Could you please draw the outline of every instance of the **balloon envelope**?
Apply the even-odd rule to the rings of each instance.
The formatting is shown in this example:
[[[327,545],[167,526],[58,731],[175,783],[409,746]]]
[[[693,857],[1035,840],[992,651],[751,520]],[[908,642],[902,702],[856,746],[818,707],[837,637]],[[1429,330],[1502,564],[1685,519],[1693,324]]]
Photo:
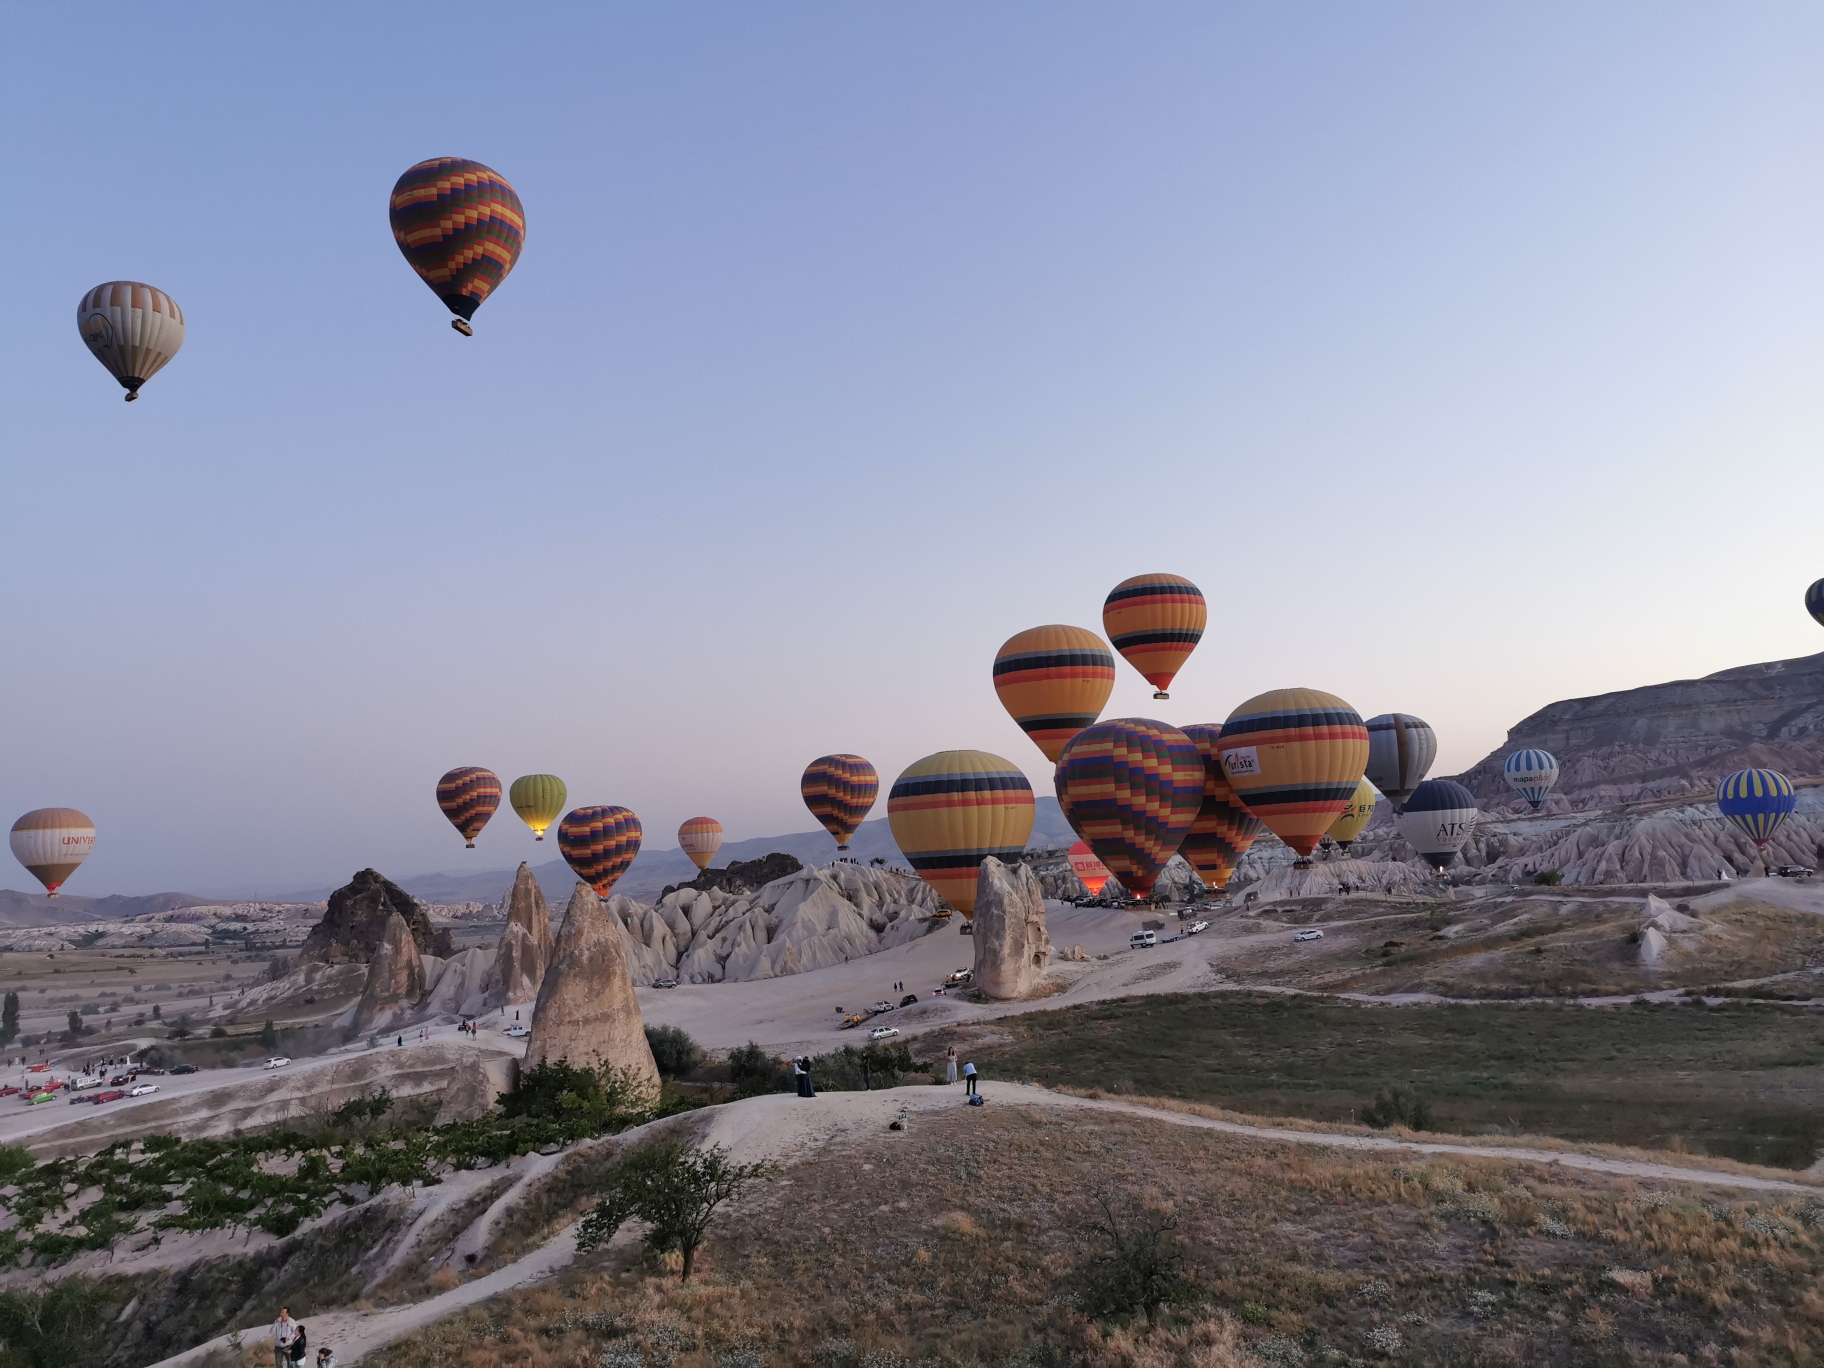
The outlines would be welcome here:
[[[1372,819],[1377,797],[1375,787],[1365,778],[1359,782],[1351,799],[1326,834],[1346,851]]]
[[[565,809],[567,802],[567,787],[560,777],[548,774],[520,776],[511,785],[508,796],[511,807],[534,832],[536,839],[542,841],[546,831]]]
[[[77,316],[80,335],[93,354],[126,389],[128,401],[136,398],[139,388],[174,357],[183,344],[186,329],[182,312],[172,299],[156,288],[134,281],[112,281],[98,286],[86,293],[79,302]]]
[[[968,919],[973,919],[980,863],[989,856],[1011,863],[1024,850],[1034,822],[1034,795],[1029,781],[1015,765],[999,756],[975,749],[939,752],[914,763],[899,776],[889,792],[888,817],[894,839],[912,866],[941,897]]]
[[[1543,750],[1529,748],[1516,751],[1507,758],[1503,767],[1503,775],[1508,785],[1526,800],[1534,811],[1539,810],[1559,775],[1559,765],[1555,758]]]
[[[458,331],[468,332],[467,322],[513,268],[523,248],[525,217],[518,195],[502,175],[475,161],[441,156],[418,163],[401,175],[390,196],[389,217],[394,238],[411,267],[461,321]]]
[[[475,836],[481,831],[498,807],[502,794],[500,781],[494,773],[482,767],[467,766],[453,769],[442,776],[437,785],[436,794],[439,806],[447,818],[465,839],[468,848],[473,848]]]
[[[1765,769],[1747,769],[1726,776],[1718,785],[1717,804],[1723,816],[1759,848],[1764,849],[1797,805],[1791,783],[1777,772]]]
[[[1399,832],[1421,857],[1440,871],[1451,863],[1474,830],[1479,814],[1473,794],[1464,786],[1451,780],[1433,779],[1421,783],[1408,798],[1399,818]]]
[[[1436,756],[1437,742],[1434,730],[1421,719],[1409,714],[1389,713],[1370,718],[1366,724],[1369,740],[1369,756],[1365,769],[1367,779],[1395,805],[1396,811],[1423,780]]]
[[[1077,627],[1053,624],[1018,633],[1003,645],[993,664],[993,680],[1000,701],[1019,726],[1054,765],[1066,741],[1097,719],[1112,690],[1115,674],[1114,656],[1104,641],[1093,632]]]
[[[679,827],[678,836],[680,847],[700,870],[707,868],[719,848],[723,838],[723,828],[717,820],[709,817],[697,817],[688,820]]]
[[[1099,897],[1111,874],[1107,867],[1098,859],[1086,842],[1078,840],[1068,850],[1068,862],[1073,875],[1083,884],[1091,897]]]
[[[1181,731],[1149,719],[1118,719],[1086,728],[1065,746],[1054,779],[1057,795],[1072,825],[1133,898],[1147,897],[1199,813],[1204,791],[1204,768],[1196,747]]]
[[[1104,627],[1115,649],[1156,688],[1155,698],[1167,698],[1167,688],[1201,638],[1207,621],[1207,607],[1201,591],[1190,580],[1164,572],[1134,576],[1117,585],[1106,598],[1103,614]]]
[[[1807,590],[1805,596],[1805,604],[1808,612],[1819,624],[1824,625],[1824,578],[1813,583]]]
[[[1294,688],[1268,691],[1240,705],[1223,725],[1220,741],[1223,771],[1240,799],[1271,831],[1305,858],[1352,799],[1368,758],[1368,732],[1358,714],[1344,700],[1319,690]]]
[[[558,843],[563,857],[577,875],[604,897],[638,854],[643,834],[639,819],[630,809],[616,805],[598,805],[578,808],[565,815],[559,826]]]
[[[808,766],[801,779],[801,793],[808,809],[835,839],[839,850],[847,850],[850,839],[876,801],[879,785],[878,775],[871,763],[857,755],[839,753],[820,757]]]
[[[55,897],[62,884],[93,851],[96,837],[94,825],[86,815],[72,808],[57,807],[34,810],[18,818],[11,829],[10,842],[13,854],[28,871],[44,885],[49,895]]]
[[[1220,755],[1220,723],[1190,725],[1182,730],[1198,751],[1204,768],[1203,794],[1199,811],[1178,850],[1210,889],[1217,890],[1225,887],[1242,857],[1265,827],[1237,797],[1222,771]]]

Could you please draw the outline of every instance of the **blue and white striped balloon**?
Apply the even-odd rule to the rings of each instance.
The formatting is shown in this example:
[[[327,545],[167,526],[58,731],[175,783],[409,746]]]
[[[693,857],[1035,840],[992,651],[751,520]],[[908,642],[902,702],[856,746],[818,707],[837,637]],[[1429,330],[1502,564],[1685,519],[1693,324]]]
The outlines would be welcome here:
[[[1554,756],[1542,750],[1529,748],[1517,751],[1508,757],[1503,768],[1503,775],[1507,783],[1528,801],[1534,811],[1538,811],[1558,778],[1559,766]]]
[[[1765,849],[1778,829],[1795,808],[1796,801],[1792,786],[1784,776],[1767,769],[1746,769],[1725,777],[1718,785],[1717,801],[1720,812],[1759,848]]]

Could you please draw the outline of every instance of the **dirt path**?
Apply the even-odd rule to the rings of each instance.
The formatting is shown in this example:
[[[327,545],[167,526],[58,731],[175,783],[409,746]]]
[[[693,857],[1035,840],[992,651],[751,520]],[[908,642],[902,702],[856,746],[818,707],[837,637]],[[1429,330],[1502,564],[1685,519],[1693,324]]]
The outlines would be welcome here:
[[[1567,1151],[1413,1140],[1395,1136],[1364,1136],[1257,1126],[1108,1099],[1078,1098],[1029,1085],[985,1083],[988,1106],[1015,1104],[1067,1110],[1108,1111],[1259,1140],[1369,1152],[1398,1151],[1492,1159],[1561,1167],[1621,1178],[1688,1183],[1745,1191],[1824,1196],[1824,1185],[1694,1167],[1606,1158]],[[879,1133],[904,1110],[912,1120],[962,1105],[960,1086],[923,1086],[868,1093],[824,1093],[810,1103],[784,1093],[716,1107],[703,1143],[727,1145],[738,1162],[772,1159],[790,1162],[825,1146]],[[575,1257],[573,1230],[566,1230],[517,1262],[423,1302],[368,1312],[348,1310],[316,1313],[306,1318],[312,1344],[333,1346],[340,1365],[352,1365],[370,1353],[444,1317],[503,1292],[552,1277]],[[227,1346],[225,1336],[151,1366],[165,1368],[194,1365],[211,1350]],[[255,1344],[256,1334],[246,1331],[244,1341]]]

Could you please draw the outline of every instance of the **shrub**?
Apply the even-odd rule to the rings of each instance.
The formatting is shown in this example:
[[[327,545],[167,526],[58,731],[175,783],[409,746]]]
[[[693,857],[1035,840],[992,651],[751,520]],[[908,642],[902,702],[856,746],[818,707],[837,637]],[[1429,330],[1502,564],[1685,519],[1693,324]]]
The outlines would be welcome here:
[[[501,1095],[502,1110],[508,1118],[558,1122],[577,1139],[618,1129],[648,1116],[655,1102],[650,1089],[625,1070],[578,1068],[564,1060],[543,1063],[522,1073],[517,1091]]]
[[[269,1019],[265,1023],[258,1038],[261,1047],[270,1050],[277,1049],[279,1042],[278,1034],[273,1021]]]
[[[771,1056],[757,1043],[751,1042],[730,1052],[727,1063],[730,1082],[735,1086],[738,1096],[745,1097],[780,1091],[789,1091],[792,1087],[791,1073],[783,1062]]]
[[[1092,1244],[1100,1246],[1079,1271],[1084,1311],[1096,1318],[1125,1314],[1151,1316],[1159,1307],[1182,1296],[1190,1288],[1181,1271],[1186,1256],[1177,1234],[1178,1219],[1169,1209],[1156,1206],[1132,1207],[1119,1211],[1105,1192],[1094,1194],[1098,1214],[1092,1215],[1087,1233]]]
[[[1534,884],[1542,886],[1559,886],[1563,880],[1563,874],[1561,870],[1551,869],[1536,873],[1534,877]]]
[[[229,1033],[224,1026],[218,1025],[211,1029],[210,1036],[213,1039],[225,1039]]]
[[[645,1026],[645,1034],[661,1075],[669,1079],[688,1075],[704,1062],[706,1052],[685,1032],[677,1026],[649,1026]]]
[[[681,1282],[690,1279],[696,1251],[717,1208],[739,1196],[750,1184],[777,1172],[773,1164],[730,1164],[726,1148],[688,1149],[669,1136],[645,1145],[624,1157],[611,1172],[606,1190],[598,1204],[578,1225],[577,1249],[585,1253],[609,1242],[629,1218],[648,1222],[644,1243],[656,1253],[678,1252],[681,1257]]]
[[[1412,1089],[1404,1085],[1396,1085],[1390,1089],[1376,1093],[1372,1103],[1362,1110],[1362,1120],[1372,1127],[1383,1129],[1398,1125],[1408,1129],[1421,1131],[1434,1129],[1434,1118],[1429,1104]]]

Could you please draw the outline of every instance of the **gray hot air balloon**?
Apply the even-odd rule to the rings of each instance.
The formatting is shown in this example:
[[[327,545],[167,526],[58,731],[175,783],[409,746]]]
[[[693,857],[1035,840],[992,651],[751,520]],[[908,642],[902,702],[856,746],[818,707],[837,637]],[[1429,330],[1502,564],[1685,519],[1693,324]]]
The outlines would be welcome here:
[[[1389,713],[1370,718],[1366,723],[1369,739],[1369,755],[1365,776],[1394,806],[1396,812],[1403,810],[1406,800],[1424,779],[1436,756],[1437,743],[1434,731],[1423,720],[1409,714]]]
[[[1451,864],[1474,830],[1479,814],[1473,794],[1462,785],[1450,780],[1437,779],[1423,782],[1410,794],[1399,818],[1400,833],[1422,858],[1439,871]]]

